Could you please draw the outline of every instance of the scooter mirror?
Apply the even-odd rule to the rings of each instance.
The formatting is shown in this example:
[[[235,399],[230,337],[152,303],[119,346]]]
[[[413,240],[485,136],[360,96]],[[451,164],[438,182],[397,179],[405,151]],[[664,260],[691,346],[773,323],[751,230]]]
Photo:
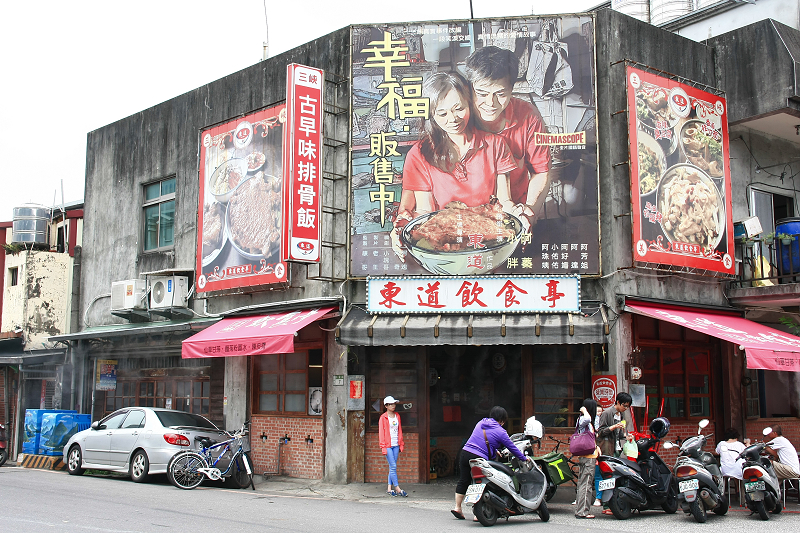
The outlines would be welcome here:
[[[703,419],[698,423],[699,427],[701,430],[708,426],[709,424],[709,420],[707,419]]]
[[[770,427],[766,427],[762,432],[762,433],[764,436],[768,436],[771,432],[772,434],[772,428]]]
[[[674,447],[676,445],[669,441],[665,441],[667,442],[663,442],[663,448],[666,449],[670,449]]]

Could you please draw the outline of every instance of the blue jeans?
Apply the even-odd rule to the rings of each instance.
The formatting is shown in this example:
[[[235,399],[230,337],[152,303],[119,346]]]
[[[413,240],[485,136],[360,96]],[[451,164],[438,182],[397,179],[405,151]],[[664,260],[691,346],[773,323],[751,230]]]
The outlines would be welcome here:
[[[599,466],[595,466],[594,485],[595,483],[595,498],[598,499],[602,499],[602,493],[599,489],[599,484],[601,479],[601,475],[600,471]]]
[[[393,487],[399,486],[396,470],[397,466],[397,461],[399,453],[399,446],[395,446],[387,448],[386,458],[389,465],[388,484]]]

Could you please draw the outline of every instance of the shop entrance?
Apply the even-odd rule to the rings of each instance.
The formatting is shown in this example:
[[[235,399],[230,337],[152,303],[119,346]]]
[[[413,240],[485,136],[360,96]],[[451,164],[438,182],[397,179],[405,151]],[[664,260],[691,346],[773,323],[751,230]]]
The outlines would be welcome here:
[[[429,431],[429,468],[431,480],[457,475],[457,461],[459,452],[479,420],[488,416],[493,405],[500,405],[508,411],[509,419],[508,430],[511,434],[522,431],[523,379],[521,368],[521,346],[456,346],[428,347]]]

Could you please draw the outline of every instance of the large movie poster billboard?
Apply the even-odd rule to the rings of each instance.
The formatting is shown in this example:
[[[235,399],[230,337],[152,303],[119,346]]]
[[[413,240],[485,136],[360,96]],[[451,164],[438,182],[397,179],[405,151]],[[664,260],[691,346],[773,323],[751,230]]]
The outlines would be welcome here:
[[[729,165],[727,111],[725,97],[635,67],[627,66],[627,84],[633,215],[633,252],[635,261],[662,266],[701,269],[706,271],[734,274],[730,171]]]
[[[353,27],[352,101],[351,276],[531,274],[600,274],[593,17],[587,15],[483,20]]]
[[[198,293],[242,287],[287,282],[286,264],[281,261],[281,242],[283,171],[282,151],[283,129],[286,118],[285,105],[280,104],[201,131],[197,258],[196,268]]]

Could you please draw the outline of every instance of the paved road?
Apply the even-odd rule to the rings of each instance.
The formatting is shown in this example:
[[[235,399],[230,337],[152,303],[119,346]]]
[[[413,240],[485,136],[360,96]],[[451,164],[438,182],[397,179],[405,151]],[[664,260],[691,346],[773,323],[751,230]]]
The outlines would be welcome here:
[[[85,533],[90,532],[136,533],[174,530],[196,533],[228,531],[353,532],[368,531],[461,532],[466,530],[481,531],[481,525],[454,519],[448,511],[452,504],[452,486],[447,484],[433,485],[406,485],[409,498],[392,498],[384,495],[385,486],[378,484],[331,485],[313,481],[274,478],[256,485],[257,490],[231,490],[218,486],[203,486],[192,491],[182,491],[169,485],[163,475],[146,484],[136,484],[125,478],[87,475],[76,477],[65,473],[5,466],[0,469],[0,483],[3,505],[0,511],[0,531]],[[662,512],[648,512],[625,521],[603,516],[593,520],[576,520],[571,502],[573,491],[560,489],[551,505],[551,521],[545,525],[534,515],[513,518],[507,522],[499,522],[493,530],[526,532],[573,533],[584,531],[642,532],[648,530],[674,533],[695,532],[701,528],[707,531],[748,531],[780,528],[782,532],[800,531],[800,505],[791,502],[786,511],[764,523],[735,506],[726,517],[709,516],[707,524],[698,524],[681,513],[666,515]]]

